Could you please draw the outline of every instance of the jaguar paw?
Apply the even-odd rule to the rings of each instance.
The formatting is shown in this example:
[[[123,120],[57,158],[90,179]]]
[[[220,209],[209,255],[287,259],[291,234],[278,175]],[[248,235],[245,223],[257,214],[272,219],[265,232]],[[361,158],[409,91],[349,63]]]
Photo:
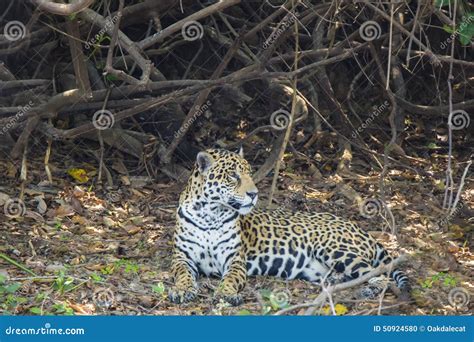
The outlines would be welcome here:
[[[175,288],[171,290],[170,290],[168,294],[168,297],[170,301],[176,304],[180,304],[184,303],[189,302],[195,299],[197,295],[197,291],[194,289],[190,290],[186,290]]]
[[[223,299],[227,302],[233,306],[238,306],[242,304],[243,303],[243,299],[241,295],[235,294],[237,295],[232,295],[224,296]]]
[[[383,290],[384,289],[373,285],[366,285],[360,290],[360,294],[363,299],[369,299],[371,300],[376,298]]]
[[[233,306],[238,306],[242,304],[243,303],[243,299],[241,295],[237,294],[228,295],[220,294],[216,294],[213,299],[213,303],[218,303],[221,299],[226,302]]]

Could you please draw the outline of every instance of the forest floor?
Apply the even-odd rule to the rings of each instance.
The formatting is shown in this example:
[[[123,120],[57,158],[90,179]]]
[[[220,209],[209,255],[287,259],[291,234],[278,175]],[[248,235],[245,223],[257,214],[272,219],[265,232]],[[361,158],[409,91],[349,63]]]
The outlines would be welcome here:
[[[21,217],[10,218],[0,214],[0,313],[23,314],[201,315],[233,315],[274,314],[290,305],[308,303],[320,293],[319,287],[303,281],[289,281],[267,277],[251,277],[244,291],[244,305],[232,307],[222,302],[214,303],[212,294],[218,283],[216,279],[201,278],[198,300],[184,305],[174,305],[167,300],[167,292],[172,284],[169,273],[175,212],[179,193],[184,186],[165,179],[151,182],[147,177],[134,177],[122,174],[117,181],[120,186],[110,189],[92,183],[96,170],[89,164],[74,163],[66,158],[55,157],[53,173],[56,184],[50,185],[40,180],[45,178],[41,158],[31,161],[30,177],[38,181],[25,186],[23,201],[26,210]],[[388,290],[381,304],[381,313],[396,315],[448,315],[472,313],[474,301],[472,297],[474,262],[472,251],[474,191],[471,184],[465,183],[462,206],[450,220],[448,225],[437,226],[442,216],[441,206],[444,190],[442,184],[444,177],[444,156],[433,154],[426,160],[421,160],[416,168],[424,173],[417,173],[412,169],[392,170],[386,178],[386,203],[395,217],[396,234],[391,234],[386,212],[382,210],[379,215],[369,218],[362,217],[357,206],[344,192],[344,186],[350,186],[363,197],[370,198],[379,181],[378,174],[356,170],[361,176],[349,178],[334,176],[334,163],[325,163],[322,168],[322,178],[312,176],[289,157],[281,174],[275,201],[277,206],[294,210],[327,211],[357,222],[386,246],[393,255],[407,254],[409,260],[401,266],[409,275],[413,288],[411,302],[402,303]],[[336,294],[333,299],[339,315],[377,314],[380,302],[358,300],[354,289]],[[20,188],[12,184],[0,186],[0,202],[17,196]],[[0,160],[0,174],[5,175],[0,184],[8,184],[11,164]],[[259,204],[265,204],[271,181],[268,177],[258,185],[263,196]],[[460,178],[465,165],[456,165],[455,180]],[[317,310],[316,314],[329,314],[328,305]],[[77,167],[74,179],[67,175],[72,166]],[[297,309],[290,314],[304,314],[306,309]],[[76,174],[81,167],[89,174]]]

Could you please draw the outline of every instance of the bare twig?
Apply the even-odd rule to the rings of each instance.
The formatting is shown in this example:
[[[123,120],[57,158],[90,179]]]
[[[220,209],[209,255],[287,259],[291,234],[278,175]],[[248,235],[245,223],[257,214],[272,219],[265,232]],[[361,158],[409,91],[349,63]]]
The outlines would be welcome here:
[[[202,19],[233,5],[240,3],[241,0],[229,0],[225,1],[218,2],[195,13],[167,27],[161,31],[143,40],[137,44],[140,49],[145,49],[155,44],[163,41],[164,39],[181,30],[185,24]]]
[[[55,3],[48,0],[32,0],[32,2],[38,6],[42,10],[55,14],[66,16],[68,16],[72,14],[77,13],[85,9],[94,3],[95,0],[78,0],[72,3],[68,4]]]
[[[342,283],[334,285],[327,287],[327,291],[320,293],[317,298],[310,303],[299,304],[288,307],[277,312],[275,315],[281,315],[303,307],[307,307],[309,308],[306,312],[307,315],[313,315],[315,308],[316,308],[324,304],[328,296],[341,291],[360,285],[365,282],[372,278],[384,273],[398,265],[403,262],[405,262],[407,257],[405,255],[401,255],[401,256],[394,260],[388,264],[383,264],[369,272],[355,279]]]

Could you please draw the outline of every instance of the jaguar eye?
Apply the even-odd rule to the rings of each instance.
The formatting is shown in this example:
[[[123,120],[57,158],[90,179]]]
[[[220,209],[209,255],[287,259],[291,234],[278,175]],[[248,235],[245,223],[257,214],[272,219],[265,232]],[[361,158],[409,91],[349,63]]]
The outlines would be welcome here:
[[[237,172],[232,172],[230,175],[231,178],[238,181],[239,179],[240,181],[240,177],[239,174],[235,173]]]

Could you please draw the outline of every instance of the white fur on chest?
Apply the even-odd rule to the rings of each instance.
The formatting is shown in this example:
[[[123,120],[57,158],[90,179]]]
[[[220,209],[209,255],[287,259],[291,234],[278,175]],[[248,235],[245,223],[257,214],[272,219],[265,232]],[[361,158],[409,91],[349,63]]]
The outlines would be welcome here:
[[[178,221],[181,226],[180,233],[175,239],[175,243],[179,249],[186,251],[190,260],[192,260],[198,271],[208,276],[214,275],[221,276],[225,275],[228,270],[232,260],[237,253],[241,242],[240,234],[236,228],[236,220],[231,220],[226,222],[226,218],[218,217],[211,217],[211,220],[205,223],[201,220],[192,220],[195,216],[185,210],[180,217],[178,214]]]

